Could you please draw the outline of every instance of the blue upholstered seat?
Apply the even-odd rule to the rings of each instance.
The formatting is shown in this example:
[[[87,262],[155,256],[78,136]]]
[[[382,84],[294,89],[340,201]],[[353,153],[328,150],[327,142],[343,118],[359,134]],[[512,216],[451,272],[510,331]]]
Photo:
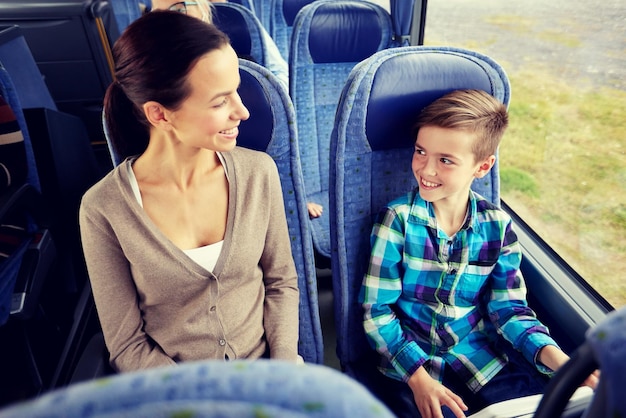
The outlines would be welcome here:
[[[390,47],[392,43],[392,23],[388,12],[377,4],[356,0],[318,0],[302,8],[295,19],[289,60],[290,68],[290,93],[296,110],[299,132],[300,149],[307,200],[322,205],[326,211],[320,217],[311,220],[314,246],[321,255],[330,258],[330,239],[328,206],[330,143],[330,137],[340,94],[351,70],[359,62],[376,52]]]
[[[228,0],[228,2],[238,4],[250,10],[251,11],[258,17],[257,11],[254,5],[252,0]]]
[[[289,82],[288,66],[274,42],[253,11],[239,4],[232,3],[214,3],[214,16],[213,21],[215,25],[227,34],[234,49],[240,58],[247,58],[267,68],[287,87]]]
[[[270,31],[270,14],[271,0],[256,1],[253,5],[253,0],[230,0],[230,2],[234,2],[242,5],[253,10],[255,14],[260,21],[268,32]]]
[[[333,156],[330,167],[330,214],[333,284],[339,360],[344,371],[377,392],[380,388],[376,387],[378,356],[367,342],[362,325],[363,312],[357,298],[369,257],[369,239],[374,215],[388,202],[415,187],[416,181],[411,170],[414,139],[411,128],[420,110],[442,95],[455,89],[472,88],[485,90],[507,105],[510,97],[509,81],[502,68],[490,58],[474,52],[455,48],[414,46],[388,49],[377,53],[354,68],[342,93],[332,134],[330,151]],[[473,183],[472,188],[493,202],[499,204],[498,167],[497,162],[489,175]]]
[[[142,12],[139,0],[108,0],[111,5],[116,22],[120,33],[135,20],[141,16]]]
[[[264,151],[272,157],[277,165],[281,181],[286,214],[292,246],[292,252],[298,273],[300,294],[300,317],[299,354],[308,362],[323,363],[323,348],[313,250],[311,243],[306,237],[310,236],[303,177],[299,157],[299,143],[297,126],[294,108],[286,90],[272,74],[265,68],[245,60],[240,60],[241,83],[239,93],[244,104],[250,110],[250,118],[241,123],[238,145]]]
[[[28,170],[27,182],[21,186],[15,178],[13,192],[8,199],[4,192],[0,197],[0,224],[26,225],[27,239],[10,255],[6,264],[0,262],[0,325],[8,319],[8,323],[0,331],[3,353],[30,353],[26,356],[5,355],[0,362],[5,384],[0,399],[0,403],[13,398],[41,392],[52,384],[52,369],[76,317],[67,315],[74,306],[77,291],[87,280],[78,237],[78,202],[83,193],[101,176],[85,126],[78,117],[58,111],[28,46],[21,34],[23,28],[11,27],[12,32],[19,29],[17,37],[7,38],[0,34],[0,94],[6,101],[15,115],[23,141]],[[6,135],[12,128],[6,125],[6,107],[1,118],[4,122],[1,134]],[[9,145],[17,143],[15,134],[9,141]],[[5,156],[5,147],[0,145],[0,156]],[[44,339],[46,344],[44,350],[38,349]],[[45,298],[38,297],[44,291]]]
[[[315,0],[265,0],[270,2],[270,33],[283,57],[288,61],[290,52],[291,36],[293,27],[296,16],[300,9]]]
[[[12,223],[14,218],[20,222],[16,227],[24,228],[24,232],[18,233],[12,238],[6,237],[7,242],[11,244],[9,252],[3,244],[0,247],[5,256],[1,257],[0,268],[0,326],[6,323],[12,308],[12,297],[20,269],[28,246],[34,239],[38,226],[31,212],[34,204],[39,206],[41,195],[41,188],[32,146],[19,98],[11,78],[5,68],[0,63],[0,94],[13,113],[23,137],[24,153],[27,168],[25,182],[21,184],[12,184],[0,194],[0,225]],[[11,174],[7,175],[9,182]],[[4,236],[0,243],[4,243]],[[33,263],[33,269],[37,263]],[[6,170],[3,165],[1,169]]]
[[[349,417],[372,418],[393,418],[391,412],[361,385],[337,371],[320,365],[301,365],[273,360],[244,361],[240,360],[230,362],[214,361],[192,362],[179,365],[123,374],[71,386],[51,392],[31,401],[20,403],[0,411],[0,417],[58,418],[63,417],[83,418],[130,417],[140,418],[179,417],[235,417],[242,418],[265,417],[301,417],[340,418]]]
[[[300,294],[300,321],[299,354],[308,362],[323,363],[323,345],[319,312],[316,279],[312,243],[303,237],[310,236],[302,175],[298,153],[298,144],[295,114],[292,103],[285,88],[270,71],[262,66],[244,59],[239,59],[241,79],[239,93],[245,106],[249,109],[251,115],[249,119],[241,123],[238,145],[268,153],[276,162],[280,176],[293,256],[297,271]],[[114,165],[119,164],[127,156],[119,154],[113,147],[105,124],[104,129]]]
[[[253,11],[237,3],[232,2],[228,3],[213,3],[214,10],[213,19],[214,24],[229,36],[233,48],[240,57],[249,57],[255,62],[263,66],[267,66],[267,47],[261,32],[262,25],[255,15]]]

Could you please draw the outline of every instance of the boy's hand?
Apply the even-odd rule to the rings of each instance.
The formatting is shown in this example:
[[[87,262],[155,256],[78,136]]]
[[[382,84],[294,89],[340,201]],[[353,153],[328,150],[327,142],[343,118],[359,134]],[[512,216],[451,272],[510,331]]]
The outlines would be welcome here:
[[[556,371],[569,360],[569,357],[557,347],[552,345],[548,345],[539,350],[539,361],[552,370]],[[598,384],[600,372],[597,370],[590,374],[582,384],[595,390]]]
[[[410,378],[408,383],[413,393],[414,399],[422,418],[443,418],[442,407],[444,405],[450,408],[457,418],[461,418],[465,417],[464,411],[468,409],[461,398],[450,390],[434,379],[430,377],[424,368],[420,367]]]
[[[312,219],[317,218],[321,216],[323,212],[323,207],[320,205],[316,203],[310,202],[307,203],[307,208],[309,213],[309,217]]]

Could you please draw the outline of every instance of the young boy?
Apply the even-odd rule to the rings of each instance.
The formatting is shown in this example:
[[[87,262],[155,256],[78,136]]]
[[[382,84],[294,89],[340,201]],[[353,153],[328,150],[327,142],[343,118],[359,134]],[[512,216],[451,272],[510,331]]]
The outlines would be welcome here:
[[[398,416],[440,417],[445,416],[463,417],[497,401],[544,392],[547,376],[569,360],[527,304],[525,284],[519,270],[521,251],[509,215],[469,189],[473,180],[484,177],[493,166],[498,145],[508,124],[506,107],[487,93],[477,90],[459,90],[448,94],[429,105],[419,114],[412,168],[418,184],[415,190],[389,204],[380,214],[374,225],[371,237],[372,253],[360,296],[364,309],[364,327],[370,343],[382,356],[380,370],[385,375],[386,401]],[[592,375],[586,383],[596,385]]]

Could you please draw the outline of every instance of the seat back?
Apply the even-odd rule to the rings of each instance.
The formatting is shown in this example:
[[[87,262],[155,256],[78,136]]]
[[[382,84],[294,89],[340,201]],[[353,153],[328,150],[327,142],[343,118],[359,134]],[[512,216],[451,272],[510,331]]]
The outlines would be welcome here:
[[[33,240],[37,226],[30,212],[29,195],[40,195],[40,185],[31,142],[19,99],[11,78],[5,68],[0,65],[0,131],[0,166],[3,182],[0,192],[0,327],[6,323],[13,308],[12,297],[24,256],[28,247]]]
[[[260,20],[264,27],[269,33],[270,30],[270,14],[271,0],[257,1],[256,4],[253,4],[252,0],[229,0],[232,2],[240,4],[248,8],[252,9],[259,20]]]
[[[27,164],[27,182],[30,184],[40,193],[41,189],[40,182],[34,153],[31,141],[18,92],[9,73],[0,60],[0,94],[4,99],[15,115],[18,124],[24,139],[24,145]]]
[[[255,15],[253,11],[239,4],[232,3],[213,3],[213,23],[221,30],[229,36],[232,47],[240,58],[247,58],[263,66],[267,67],[268,62],[267,55],[267,47],[265,43],[265,39],[262,35],[262,25]]]
[[[28,45],[23,35],[23,30],[18,26],[5,26],[4,28],[0,27],[0,61],[10,76],[15,87],[15,91],[19,98],[21,108],[32,108],[43,107],[51,109],[58,109],[52,97],[42,74],[36,63]]]
[[[119,36],[119,31],[110,3],[105,0],[71,0],[43,2],[38,0],[3,0],[0,9],[0,26],[18,25],[46,82],[51,95],[59,110],[79,117],[84,123],[93,142],[104,140],[100,118],[104,93],[107,87],[112,81],[113,66],[110,47]]]
[[[317,0],[268,0],[270,4],[270,33],[283,57],[287,60],[289,59],[291,36],[295,19],[298,12],[306,5]]]
[[[290,68],[290,92],[296,111],[299,131],[300,153],[308,201],[315,202],[328,209],[330,137],[340,95],[349,74],[355,65],[376,52],[390,47],[392,43],[392,23],[388,12],[380,6],[373,3],[356,0],[318,0],[302,8],[295,19],[289,60]],[[327,212],[310,221],[315,249],[323,256],[330,258],[329,216]]]
[[[258,14],[256,13],[256,9],[254,5],[252,0],[229,0],[230,3],[233,3],[238,4],[246,8],[251,11],[258,17]]]
[[[416,182],[411,169],[414,141],[411,129],[421,109],[448,92],[458,89],[482,89],[508,105],[510,94],[509,82],[502,68],[490,58],[471,51],[456,48],[415,46],[388,49],[375,54],[355,67],[342,93],[332,134],[330,151],[333,156],[330,168],[330,216],[333,284],[338,342],[337,352],[343,370],[369,386],[376,377],[377,354],[370,347],[363,330],[363,311],[357,299],[368,263],[370,252],[369,239],[374,217],[384,205],[415,187]],[[473,183],[472,188],[494,203],[500,203],[497,161],[489,175]]]
[[[250,118],[241,123],[238,145],[266,152],[273,158],[277,165],[282,186],[284,202],[292,248],[292,252],[298,275],[298,282],[300,293],[300,313],[299,354],[308,362],[323,363],[323,347],[318,302],[317,285],[312,244],[306,238],[310,236],[303,180],[299,157],[298,132],[294,108],[286,90],[274,75],[263,67],[245,60],[240,60],[241,83],[239,93],[243,102],[250,111]]]
[[[142,13],[139,0],[107,0],[111,5],[118,29],[120,33],[132,22],[140,17]]]
[[[87,281],[78,236],[78,203],[83,193],[101,176],[85,126],[78,117],[58,111],[50,102],[50,95],[29,49],[20,34],[21,28],[13,27],[11,37],[0,36],[0,95],[6,99],[15,115],[23,140],[29,176],[25,186],[17,190],[9,202],[0,196],[0,224],[9,222],[25,219],[25,245],[11,255],[9,262],[0,267],[0,300],[0,317],[7,314],[3,296],[10,295],[10,322],[1,332],[3,359],[0,366],[11,389],[0,394],[0,404],[17,396],[32,396],[49,387],[58,356],[73,320],[71,312],[76,302],[78,288]],[[29,352],[28,356],[5,355],[12,352]],[[5,284],[12,276],[15,282],[12,289]],[[15,204],[10,213],[5,206],[7,202]],[[2,110],[2,118],[6,117],[6,109]],[[0,155],[5,157],[3,148]]]
[[[300,323],[299,354],[308,362],[323,363],[323,346],[317,294],[317,284],[312,245],[306,237],[310,236],[302,173],[299,159],[296,121],[294,108],[286,90],[273,74],[261,65],[241,58],[239,62],[241,81],[239,93],[245,106],[250,110],[250,118],[240,124],[238,145],[267,153],[273,158],[277,165],[282,187],[285,209],[292,248],[292,253],[298,275],[298,282],[300,294],[299,315]],[[118,164],[127,157],[116,151],[112,145],[112,141],[108,141],[114,164]],[[104,130],[109,140],[108,131],[105,125]]]
[[[190,416],[210,418],[225,417],[280,417],[341,418],[349,416],[364,418],[390,418],[394,415],[361,385],[336,370],[318,365],[301,365],[275,360],[238,361],[218,361],[191,362],[172,367],[164,367],[127,373],[70,386],[0,411],[0,418],[19,417],[39,418],[57,416],[103,418],[117,416],[142,418],[172,416]]]

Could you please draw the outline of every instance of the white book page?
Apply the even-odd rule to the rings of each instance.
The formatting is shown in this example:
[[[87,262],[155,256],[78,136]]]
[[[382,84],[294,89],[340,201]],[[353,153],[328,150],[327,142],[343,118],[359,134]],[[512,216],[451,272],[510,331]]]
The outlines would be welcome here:
[[[489,406],[476,413],[469,416],[468,418],[532,418],[541,400],[543,395],[533,395],[530,396],[503,401]],[[572,396],[566,408],[576,405],[582,402],[587,402],[593,395],[593,390],[585,385],[577,389]]]

